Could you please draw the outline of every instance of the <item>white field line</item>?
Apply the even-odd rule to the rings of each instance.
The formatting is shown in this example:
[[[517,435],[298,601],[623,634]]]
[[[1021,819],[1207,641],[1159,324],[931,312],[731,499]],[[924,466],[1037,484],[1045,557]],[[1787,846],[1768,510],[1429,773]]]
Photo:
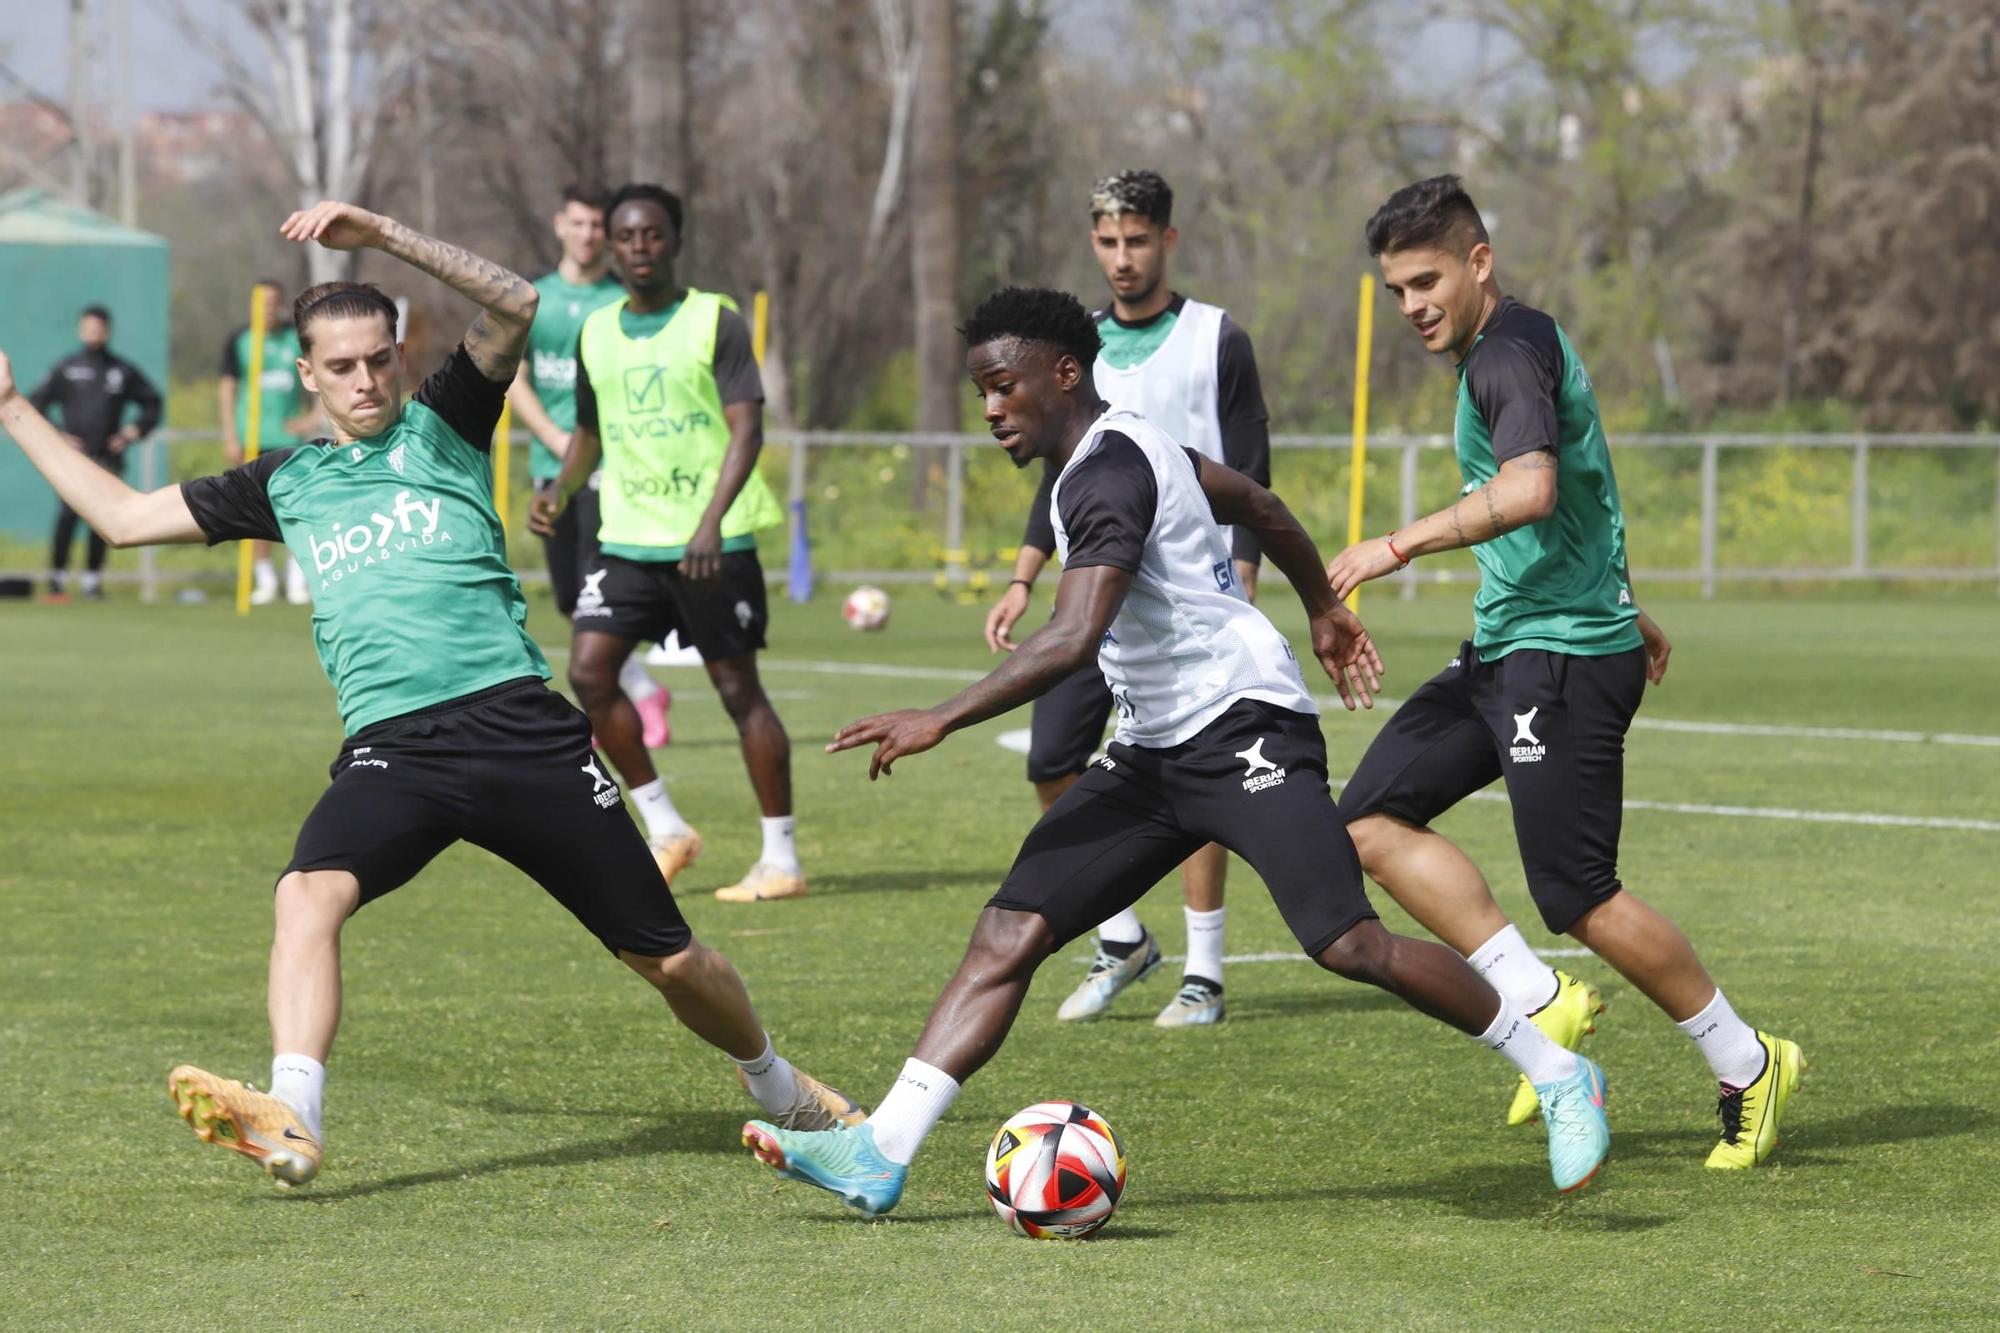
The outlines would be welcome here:
[[[1278,963],[1307,963],[1315,961],[1300,950],[1272,951],[1225,955],[1221,961],[1226,965]],[[1542,958],[1568,958],[1590,956],[1590,951],[1585,948],[1538,948],[1535,953]],[[1070,955],[1070,961],[1086,965],[1094,961],[1094,952]],[[1169,963],[1186,962],[1186,955],[1164,954],[1163,961]]]

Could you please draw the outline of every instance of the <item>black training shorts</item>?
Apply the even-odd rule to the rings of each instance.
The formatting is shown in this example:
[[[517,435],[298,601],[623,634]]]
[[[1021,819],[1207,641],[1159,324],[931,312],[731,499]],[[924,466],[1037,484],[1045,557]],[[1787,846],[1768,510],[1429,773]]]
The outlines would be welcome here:
[[[1027,769],[1028,780],[1037,784],[1082,774],[1102,742],[1112,703],[1110,689],[1095,660],[1073,673],[1033,702]]]
[[[723,553],[719,576],[700,580],[683,579],[679,562],[640,562],[601,552],[585,577],[572,616],[573,630],[605,633],[636,642],[660,641],[678,630],[681,645],[694,647],[707,662],[737,660],[765,647],[768,608],[763,570],[755,550]]]
[[[1365,895],[1359,862],[1327,783],[1325,749],[1317,718],[1258,701],[1240,700],[1188,742],[1155,750],[1112,743],[1105,758],[1089,768],[1051,807],[1028,835],[1006,880],[989,906],[1043,915],[1061,945],[1135,902],[1173,868],[1210,841],[1221,843],[1248,861],[1263,879],[1289,928],[1309,955],[1317,955],[1360,921],[1375,916]]]
[[[1380,812],[1422,827],[1496,778],[1505,778],[1527,884],[1549,930],[1564,933],[1589,910],[1620,890],[1616,860],[1622,824],[1623,740],[1644,694],[1645,661],[1642,647],[1600,657],[1521,649],[1484,663],[1468,641],[1445,670],[1415,691],[1377,735],[1340,797],[1349,820]]]
[[[490,851],[532,877],[612,950],[659,958],[685,950],[692,937],[642,835],[626,812],[615,778],[593,751],[587,717],[532,676],[366,727],[345,742],[331,769],[333,781],[304,823],[287,872],[338,869],[357,875],[364,904],[406,883],[448,846],[461,839]]]
[[[600,498],[594,483],[579,490],[558,516],[550,536],[542,539],[551,586],[559,612],[566,618],[572,615],[584,574],[595,567],[599,553]]]

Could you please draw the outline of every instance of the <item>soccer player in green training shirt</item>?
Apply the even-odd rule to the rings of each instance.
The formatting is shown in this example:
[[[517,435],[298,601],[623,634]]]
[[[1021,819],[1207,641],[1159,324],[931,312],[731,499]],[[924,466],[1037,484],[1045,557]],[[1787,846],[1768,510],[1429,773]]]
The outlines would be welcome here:
[[[530,477],[535,491],[552,488],[575,425],[576,348],[582,322],[590,313],[624,296],[623,286],[607,274],[603,191],[571,184],[551,225],[562,251],[557,269],[533,283],[541,299],[519,372],[507,393],[515,418],[530,432]],[[572,616],[583,574],[593,567],[598,551],[600,473],[593,473],[543,543],[553,595],[561,616]],[[619,682],[641,717],[643,744],[649,749],[668,744],[670,693],[651,678],[640,659],[630,657],[622,670]]]
[[[302,386],[297,366],[301,351],[281,282],[268,278],[257,281],[257,294],[264,307],[264,335],[259,382],[247,392],[243,386],[253,360],[250,327],[246,324],[231,333],[224,343],[218,369],[218,421],[225,457],[232,466],[243,464],[253,391],[259,398],[259,453],[295,444],[310,429],[316,413]],[[268,541],[253,542],[254,564],[253,605],[275,603],[280,589]],[[306,605],[311,599],[302,565],[290,559],[287,570],[285,598],[294,605]]]
[[[736,729],[762,816],[763,852],[741,881],[716,891],[722,901],[746,902],[795,897],[807,891],[794,840],[788,737],[759,680],[755,652],[764,647],[768,600],[754,533],[782,520],[782,511],[755,467],[762,444],[762,385],[747,326],[728,298],[680,286],[674,274],[683,218],[680,199],[656,184],[627,184],[613,196],[608,212],[611,247],[629,296],[586,319],[578,345],[577,428],[555,488],[536,495],[530,525],[545,534],[602,459],[600,557],[584,581],[574,614],[569,678],[606,752],[631,789],[663,873],[671,878],[700,853],[701,839],[674,807],[640,740],[636,715],[618,689],[619,672],[635,646],[673,632],[697,650]]]
[[[403,403],[404,362],[393,301],[372,285],[333,281],[305,291],[295,303],[302,379],[321,399],[335,436],[214,476],[142,494],[77,453],[18,392],[0,354],[0,422],[56,490],[117,546],[280,538],[315,573],[313,636],[348,730],[327,790],[301,829],[292,860],[276,884],[268,1008],[276,1053],[269,1095],[184,1064],[168,1075],[174,1102],[202,1139],[247,1155],[283,1185],[309,1182],[321,1168],[324,1067],[340,1016],[339,932],[352,911],[408,881],[442,850],[463,838],[529,873],[623,961],[658,989],[683,1025],[732,1057],[754,1099],[805,1126],[859,1121],[859,1108],[775,1055],[732,965],[694,940],[610,779],[595,760],[584,716],[546,686],[547,664],[524,629],[525,606],[492,502],[488,445],[538,304],[534,288],[505,268],[349,204],[324,202],[286,219],[283,236],[336,249],[376,248],[430,274],[482,308],[449,360]]]
[[[1499,909],[1478,867],[1429,823],[1495,778],[1505,779],[1528,887],[1550,931],[1569,934],[1619,971],[1693,1038],[1720,1084],[1721,1137],[1706,1164],[1740,1170],[1764,1161],[1777,1143],[1780,1119],[1806,1065],[1798,1044],[1754,1029],[1738,1017],[1678,927],[1620,884],[1616,865],[1622,814],[1624,738],[1648,680],[1662,681],[1671,644],[1631,598],[1620,498],[1591,382],[1581,360],[1553,318],[1500,293],[1487,229],[1457,176],[1436,176],[1395,192],[1366,225],[1388,289],[1430,352],[1451,356],[1460,379],[1454,438],[1464,486],[1456,503],[1386,536],[1348,547],[1327,568],[1338,597],[1429,553],[1472,547],[1481,572],[1472,635],[1443,672],[1414,692],[1377,736],[1339,798],[1364,867],[1417,920],[1458,951],[1556,1041],[1575,1050],[1601,1007],[1595,989],[1546,966]],[[1508,1123],[1532,1119],[1535,1099],[1517,1090]]]

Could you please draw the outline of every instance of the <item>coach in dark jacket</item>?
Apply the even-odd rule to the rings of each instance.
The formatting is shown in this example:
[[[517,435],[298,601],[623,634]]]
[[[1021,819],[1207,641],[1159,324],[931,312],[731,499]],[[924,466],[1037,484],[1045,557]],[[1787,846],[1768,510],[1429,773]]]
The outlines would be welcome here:
[[[42,414],[58,420],[71,439],[87,456],[109,470],[123,475],[125,447],[157,429],[163,411],[158,391],[137,367],[108,350],[111,322],[108,310],[94,305],[80,313],[78,328],[81,349],[56,363],[29,399]],[[79,516],[65,504],[60,509],[54,532],[49,593],[53,599],[66,599],[67,566]],[[83,593],[95,599],[102,596],[102,571],[108,550],[105,541],[93,531],[89,538]],[[127,407],[137,407],[136,420],[125,423]]]

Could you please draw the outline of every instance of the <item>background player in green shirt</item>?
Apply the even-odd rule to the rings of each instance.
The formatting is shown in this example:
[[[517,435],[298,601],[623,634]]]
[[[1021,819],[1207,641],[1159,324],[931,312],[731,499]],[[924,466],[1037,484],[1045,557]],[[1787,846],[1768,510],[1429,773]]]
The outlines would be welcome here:
[[[629,295],[587,318],[578,343],[577,430],[555,489],[536,495],[529,520],[537,532],[550,532],[562,506],[603,460],[599,559],[585,578],[573,617],[569,678],[608,755],[630,787],[664,874],[671,878],[700,853],[701,839],[674,807],[640,740],[636,715],[618,689],[619,672],[635,646],[674,633],[697,650],[736,729],[762,816],[763,851],[743,879],[716,892],[723,901],[748,902],[799,896],[807,890],[795,843],[787,735],[759,680],[755,653],[764,647],[769,605],[754,532],[782,520],[782,511],[755,467],[762,444],[762,387],[747,325],[726,297],[681,286],[674,274],[683,215],[679,198],[658,185],[634,183],[615,193],[608,211],[612,250]]]
[[[405,405],[395,304],[375,286],[341,281],[305,291],[295,304],[305,386],[321,398],[335,436],[219,475],[143,494],[79,455],[17,392],[0,355],[0,422],[63,498],[118,546],[281,537],[314,574],[314,642],[337,695],[346,733],[329,787],[305,822],[277,889],[268,1004],[275,1051],[270,1095],[186,1065],[169,1073],[170,1093],[201,1139],[247,1155],[284,1184],[309,1182],[320,1170],[324,1067],[340,1017],[340,929],[355,909],[405,883],[454,841],[472,841],[529,874],[661,995],[685,1027],[731,1055],[755,1100],[790,1119],[825,1127],[860,1111],[775,1055],[732,965],[694,940],[646,846],[590,747],[586,718],[546,686],[547,664],[524,628],[526,610],[492,502],[488,444],[538,303],[533,287],[503,267],[349,204],[325,202],[287,218],[283,235],[335,249],[377,248],[437,278],[482,308],[456,351]]]
[[[260,397],[258,452],[294,445],[310,431],[318,412],[299,379],[300,346],[282,283],[266,277],[255,284],[264,308],[264,345],[257,393]],[[252,394],[242,389],[252,363],[251,330],[247,323],[230,333],[223,346],[218,369],[218,424],[225,456],[232,467],[244,463]],[[274,603],[280,590],[268,541],[253,542],[254,564],[253,605]],[[304,569],[295,561],[288,561],[285,595],[290,603],[301,606],[311,600]]]
[[[1617,872],[1625,735],[1648,680],[1663,680],[1671,644],[1631,598],[1617,484],[1589,376],[1566,336],[1550,317],[1501,294],[1487,229],[1456,176],[1439,176],[1398,190],[1368,222],[1367,237],[1389,290],[1429,351],[1452,357],[1460,377],[1455,439],[1464,484],[1459,501],[1394,533],[1349,547],[1330,564],[1327,577],[1339,597],[1428,553],[1473,547],[1481,572],[1473,635],[1443,672],[1414,692],[1378,735],[1339,798],[1365,869],[1426,927],[1461,953],[1554,1039],[1575,1050],[1601,1007],[1595,989],[1546,966],[1502,913],[1476,865],[1428,824],[1472,792],[1504,777],[1529,889],[1550,931],[1569,934],[1618,970],[1694,1039],[1720,1084],[1721,1136],[1706,1165],[1735,1170],[1761,1163],[1776,1145],[1780,1118],[1806,1064],[1797,1044],[1756,1030],[1738,1017],[1676,925],[1621,885]],[[1524,1123],[1536,1110],[1517,1090],[1508,1123]]]
[[[624,296],[624,287],[607,273],[604,215],[605,193],[600,189],[571,184],[565,190],[551,226],[562,250],[558,268],[533,283],[541,299],[521,367],[507,394],[516,419],[530,432],[530,477],[537,493],[553,487],[576,422],[577,341],[585,317]],[[542,542],[556,607],[566,619],[572,615],[583,575],[593,567],[598,551],[600,473],[594,473]],[[642,743],[649,749],[668,744],[670,693],[650,677],[640,659],[631,655],[621,670],[620,684],[640,715]]]

